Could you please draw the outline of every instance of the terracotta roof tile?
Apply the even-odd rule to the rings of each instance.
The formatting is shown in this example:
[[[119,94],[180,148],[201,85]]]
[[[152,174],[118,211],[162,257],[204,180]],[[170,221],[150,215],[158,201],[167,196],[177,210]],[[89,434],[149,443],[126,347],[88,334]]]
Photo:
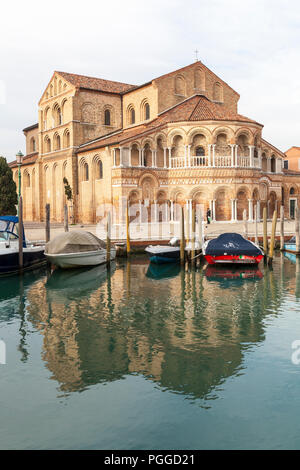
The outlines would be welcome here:
[[[114,81],[107,80],[99,78],[85,76],[81,75],[62,72],[57,71],[57,73],[72,84],[79,88],[83,88],[88,89],[100,91],[119,94],[123,92],[127,91],[136,86],[132,85]]]
[[[34,152],[36,153],[27,154],[29,155],[24,156],[23,161],[23,165],[31,164],[35,163],[38,157],[38,152]],[[18,166],[16,160],[9,162],[9,166],[12,168],[13,168]]]

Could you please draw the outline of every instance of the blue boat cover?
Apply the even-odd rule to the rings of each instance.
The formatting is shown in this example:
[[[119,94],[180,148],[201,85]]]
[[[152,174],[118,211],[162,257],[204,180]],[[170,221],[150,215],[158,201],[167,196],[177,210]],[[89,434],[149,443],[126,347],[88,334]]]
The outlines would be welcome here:
[[[221,235],[217,239],[210,240],[205,251],[206,255],[216,256],[220,256],[225,254],[230,255],[240,255],[257,256],[262,254],[262,251],[253,244],[247,240],[239,234],[235,233],[226,233]]]

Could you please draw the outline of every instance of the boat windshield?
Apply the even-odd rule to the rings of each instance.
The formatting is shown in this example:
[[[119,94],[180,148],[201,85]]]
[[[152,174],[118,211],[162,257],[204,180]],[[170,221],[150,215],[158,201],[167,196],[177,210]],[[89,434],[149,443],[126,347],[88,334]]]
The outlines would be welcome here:
[[[11,221],[1,220],[0,221],[0,240],[14,240],[18,239],[18,235],[17,224]]]

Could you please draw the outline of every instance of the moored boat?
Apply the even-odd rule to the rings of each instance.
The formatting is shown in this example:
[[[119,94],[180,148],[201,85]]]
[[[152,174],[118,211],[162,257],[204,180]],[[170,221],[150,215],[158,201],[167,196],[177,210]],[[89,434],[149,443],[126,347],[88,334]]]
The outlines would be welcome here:
[[[90,232],[73,230],[59,235],[46,244],[45,253],[47,260],[52,264],[61,268],[66,269],[95,266],[105,263],[107,260],[107,256],[106,243],[101,240]],[[112,245],[110,252],[110,259],[113,260],[116,256],[116,249]]]
[[[180,258],[180,244],[179,239],[174,237],[170,241],[168,245],[149,245],[145,250],[149,257],[151,262],[158,264],[179,262]]]
[[[284,251],[291,253],[298,254],[297,250],[296,249],[296,238],[294,235],[288,242],[284,244]]]
[[[158,264],[171,263],[175,263],[180,261],[180,240],[175,237],[170,240],[168,245],[149,245],[145,250],[149,257],[151,262]],[[192,244],[190,241],[185,248],[186,251],[192,251]],[[195,241],[194,249],[199,251],[200,246],[198,241]]]
[[[0,274],[5,275],[14,274],[19,272],[19,240],[18,225],[19,221],[17,216],[0,216]],[[35,268],[47,262],[44,254],[44,246],[35,246],[28,243],[25,237],[25,233],[23,229],[23,265],[22,270],[27,270]]]
[[[236,233],[225,233],[214,239],[205,242],[202,248],[205,258],[209,264],[258,264],[263,258],[263,252],[259,246]]]

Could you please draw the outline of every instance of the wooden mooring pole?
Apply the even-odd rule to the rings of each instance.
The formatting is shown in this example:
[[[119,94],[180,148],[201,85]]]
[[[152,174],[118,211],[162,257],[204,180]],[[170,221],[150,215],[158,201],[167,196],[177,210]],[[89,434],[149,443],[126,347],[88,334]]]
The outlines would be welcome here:
[[[106,255],[106,259],[107,267],[110,267],[111,257],[111,214],[112,213],[108,212],[107,219],[107,233],[106,250],[107,250]]]
[[[255,242],[258,246],[259,241],[258,240],[258,215],[257,204],[254,209],[255,215]]]
[[[46,231],[46,242],[47,244],[50,240],[50,204],[46,204],[45,208],[46,216],[45,233]]]
[[[67,232],[69,231],[68,220],[68,207],[66,203],[64,206],[64,231]]]
[[[247,240],[248,238],[248,229],[247,212],[245,208],[243,212],[244,228],[244,236]]]
[[[185,258],[185,240],[184,221],[184,209],[185,208],[181,207],[181,221],[180,219],[181,224],[181,228],[180,247],[180,263],[183,267],[184,266]]]
[[[267,232],[267,211],[266,207],[264,207],[263,212],[263,243],[264,259],[266,262],[267,258],[268,245]]]
[[[283,251],[284,249],[284,207],[282,204],[280,207],[280,250]]]
[[[273,214],[272,227],[271,233],[271,237],[269,251],[268,265],[271,266],[272,266],[273,257],[274,255],[275,241],[276,230],[277,218],[277,210],[275,210]]]
[[[19,236],[19,270],[21,274],[23,271],[23,200],[21,195],[19,198],[18,210]]]

